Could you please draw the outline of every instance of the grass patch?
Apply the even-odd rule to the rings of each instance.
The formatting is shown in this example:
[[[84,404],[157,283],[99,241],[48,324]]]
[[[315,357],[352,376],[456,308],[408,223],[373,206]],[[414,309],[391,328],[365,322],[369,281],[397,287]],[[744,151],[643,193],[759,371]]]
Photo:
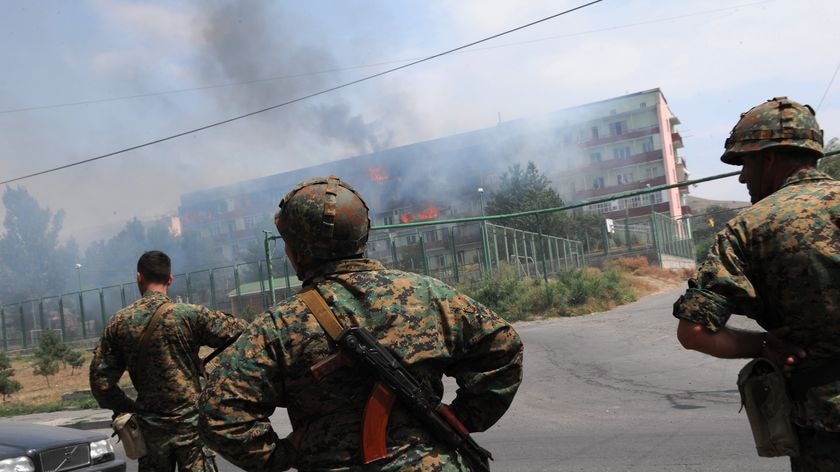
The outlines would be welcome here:
[[[61,411],[68,410],[95,409],[99,407],[95,400],[90,394],[85,397],[68,400],[61,400],[57,401],[31,404],[6,402],[6,404],[0,404],[0,417],[4,417]]]
[[[687,279],[689,271],[672,271],[650,266],[644,257],[615,259],[605,269],[587,268],[564,271],[551,278],[546,282],[541,278],[521,277],[514,266],[504,266],[491,277],[485,278],[477,284],[461,287],[464,292],[495,311],[509,321],[517,321],[562,316],[573,316],[607,310],[633,301],[646,294],[677,285]]]

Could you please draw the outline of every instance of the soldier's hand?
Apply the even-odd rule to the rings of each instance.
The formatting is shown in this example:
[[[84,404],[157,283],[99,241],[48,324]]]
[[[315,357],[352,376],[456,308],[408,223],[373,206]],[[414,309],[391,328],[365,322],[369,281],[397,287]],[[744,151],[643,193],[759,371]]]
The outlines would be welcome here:
[[[762,348],[762,355],[770,360],[780,367],[785,375],[789,377],[800,360],[806,357],[806,353],[804,349],[788,341],[786,338],[792,330],[787,326],[765,332],[764,342]]]

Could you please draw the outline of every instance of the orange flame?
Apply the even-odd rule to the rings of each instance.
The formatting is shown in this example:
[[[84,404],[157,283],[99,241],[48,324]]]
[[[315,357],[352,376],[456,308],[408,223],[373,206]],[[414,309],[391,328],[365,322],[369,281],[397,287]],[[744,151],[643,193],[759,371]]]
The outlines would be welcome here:
[[[388,179],[388,176],[384,168],[379,166],[369,166],[368,170],[371,180],[375,182],[382,182]]]
[[[423,221],[431,220],[437,218],[439,214],[438,208],[433,205],[418,213],[417,218],[418,220]]]
[[[414,214],[410,212],[406,213],[404,213],[400,215],[400,222],[404,224],[412,222],[414,219]]]

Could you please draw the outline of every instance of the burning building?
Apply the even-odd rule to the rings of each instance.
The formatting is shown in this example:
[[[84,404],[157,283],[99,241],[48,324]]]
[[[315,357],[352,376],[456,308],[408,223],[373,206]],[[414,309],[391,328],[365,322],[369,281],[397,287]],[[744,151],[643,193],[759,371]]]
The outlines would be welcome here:
[[[678,123],[659,88],[554,112],[542,117],[503,122],[493,127],[389,149],[370,154],[182,195],[179,218],[184,231],[195,230],[210,238],[227,260],[239,260],[248,247],[262,243],[262,229],[273,229],[273,214],[281,198],[299,181],[316,176],[337,175],[355,187],[368,202],[374,226],[481,215],[481,187],[491,196],[500,176],[511,164],[533,161],[550,180],[564,201],[569,203],[686,179],[685,162],[676,154],[683,141],[674,128]],[[655,211],[677,217],[683,214],[682,194],[688,190],[681,188],[589,206],[587,210],[612,218],[633,218]],[[430,243],[441,238],[433,230],[427,230]],[[374,243],[373,251],[383,250]]]

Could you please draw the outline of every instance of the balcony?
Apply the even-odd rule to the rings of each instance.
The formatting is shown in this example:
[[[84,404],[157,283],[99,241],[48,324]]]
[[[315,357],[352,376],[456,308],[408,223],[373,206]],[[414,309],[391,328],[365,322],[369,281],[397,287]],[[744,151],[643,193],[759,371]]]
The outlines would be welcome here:
[[[633,139],[659,133],[660,127],[657,125],[649,127],[630,130],[619,135],[613,135],[605,137],[601,137],[587,141],[581,142],[580,147],[585,148],[618,142],[630,139]]]
[[[617,159],[613,158],[605,160],[593,162],[585,166],[573,169],[575,173],[582,173],[616,168],[653,161],[662,160],[663,158],[661,150],[655,150],[653,151],[640,153],[632,155],[626,159]]]
[[[573,200],[575,201],[604,196],[632,190],[642,189],[646,187],[646,184],[650,184],[650,186],[664,185],[666,182],[664,176],[641,181],[631,182],[627,184],[608,186],[596,189],[591,189],[575,192]]]

